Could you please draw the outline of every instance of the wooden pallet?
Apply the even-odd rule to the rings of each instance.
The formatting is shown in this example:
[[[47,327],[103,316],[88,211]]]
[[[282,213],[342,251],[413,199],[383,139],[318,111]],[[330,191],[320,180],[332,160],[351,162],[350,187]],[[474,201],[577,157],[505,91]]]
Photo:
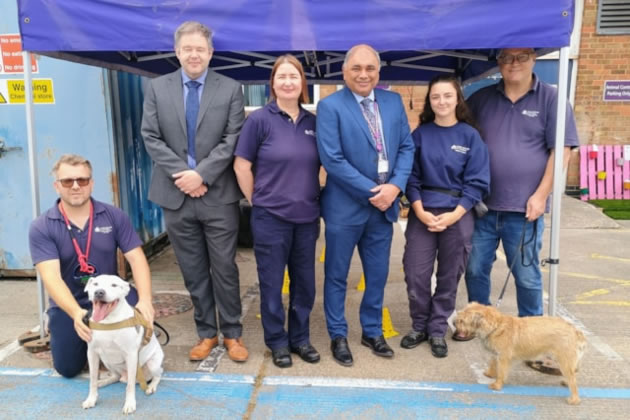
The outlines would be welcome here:
[[[630,152],[624,153],[624,148],[628,149],[630,146],[618,145],[586,145],[580,147],[580,194],[583,201],[598,199],[630,199],[630,156]]]

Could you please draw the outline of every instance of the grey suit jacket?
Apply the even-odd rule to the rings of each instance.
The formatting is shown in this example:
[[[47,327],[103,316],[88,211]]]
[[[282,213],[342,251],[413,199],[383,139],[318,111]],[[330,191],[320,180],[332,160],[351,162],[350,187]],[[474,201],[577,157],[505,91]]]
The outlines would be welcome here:
[[[201,198],[206,205],[215,206],[236,202],[242,198],[232,167],[233,154],[244,118],[244,105],[241,85],[237,82],[208,69],[202,95],[197,122],[195,150],[197,166],[195,170],[199,173],[208,187],[208,192]],[[187,160],[188,143],[187,139],[182,77],[181,70],[150,80],[145,90],[141,132],[146,149],[153,161],[153,172],[148,198],[152,201],[164,208],[175,210],[182,206],[185,196],[174,184],[173,174],[188,169]]]

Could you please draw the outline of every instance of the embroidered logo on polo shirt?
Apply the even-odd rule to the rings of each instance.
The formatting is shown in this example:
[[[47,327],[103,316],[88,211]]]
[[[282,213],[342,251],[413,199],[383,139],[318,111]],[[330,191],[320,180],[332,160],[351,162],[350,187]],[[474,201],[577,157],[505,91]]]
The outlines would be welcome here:
[[[108,234],[112,232],[113,228],[112,226],[106,226],[98,227],[98,226],[94,228],[94,232],[97,233],[99,233]]]
[[[450,149],[458,153],[465,154],[471,149],[469,148],[464,146],[458,145],[452,145]]]
[[[311,136],[315,136],[316,134],[314,130],[307,130],[309,129],[305,130],[305,134]]]
[[[523,115],[533,118],[537,117],[539,115],[539,111],[531,110],[524,110],[522,111],[522,115]]]

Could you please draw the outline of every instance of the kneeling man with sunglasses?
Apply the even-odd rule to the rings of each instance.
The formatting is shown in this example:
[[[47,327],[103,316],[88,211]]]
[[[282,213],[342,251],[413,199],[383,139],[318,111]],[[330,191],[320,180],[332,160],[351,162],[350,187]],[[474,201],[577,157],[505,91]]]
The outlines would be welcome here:
[[[84,324],[82,319],[92,307],[84,288],[89,278],[101,274],[117,274],[117,249],[121,250],[130,265],[137,291],[132,288],[126,299],[131,305],[135,305],[149,323],[153,324],[154,310],[152,305],[151,282],[149,266],[141,246],[142,242],[135,231],[128,216],[120,209],[90,198],[93,189],[92,166],[88,159],[75,155],[63,155],[54,166],[52,172],[55,178],[54,187],[59,197],[53,206],[32,222],[29,233],[29,241],[31,256],[36,268],[51,299],[48,311],[52,358],[55,369],[64,377],[72,377],[80,373],[87,361],[87,344],[91,339],[91,329]]]

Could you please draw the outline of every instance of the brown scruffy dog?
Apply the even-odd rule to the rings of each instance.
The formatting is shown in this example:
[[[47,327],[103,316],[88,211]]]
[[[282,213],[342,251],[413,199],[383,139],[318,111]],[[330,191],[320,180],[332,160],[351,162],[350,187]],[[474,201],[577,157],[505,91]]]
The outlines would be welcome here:
[[[529,360],[544,354],[552,356],[566,380],[572,395],[567,400],[569,404],[579,404],[580,400],[575,375],[578,369],[578,365],[586,347],[586,340],[583,334],[572,325],[560,317],[538,316],[520,318],[503,314],[493,307],[483,305],[473,302],[466,306],[463,311],[457,313],[455,324],[458,331],[465,335],[474,334],[480,339],[485,347],[495,355],[484,374],[491,378],[496,378],[495,382],[489,385],[491,389],[501,390],[509,372],[510,365],[513,360]]]

